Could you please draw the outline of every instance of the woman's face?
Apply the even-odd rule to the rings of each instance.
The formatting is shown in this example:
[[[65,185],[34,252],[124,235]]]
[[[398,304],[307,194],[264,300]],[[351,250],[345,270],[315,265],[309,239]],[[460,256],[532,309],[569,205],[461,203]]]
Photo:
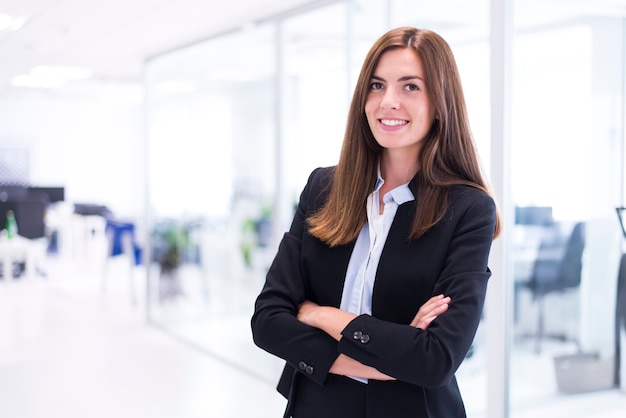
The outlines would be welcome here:
[[[435,111],[425,89],[425,76],[421,60],[413,50],[406,48],[386,51],[381,57],[370,81],[365,106],[365,112],[371,130],[378,144],[387,150],[400,150],[417,155],[421,146],[421,141],[428,133],[433,123]]]

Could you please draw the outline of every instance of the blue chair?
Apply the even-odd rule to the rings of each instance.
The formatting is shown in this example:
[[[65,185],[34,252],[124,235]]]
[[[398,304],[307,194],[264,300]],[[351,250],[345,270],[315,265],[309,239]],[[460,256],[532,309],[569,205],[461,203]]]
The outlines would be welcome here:
[[[133,267],[141,264],[141,247],[136,243],[135,230],[135,223],[111,219],[106,219],[105,231],[108,243],[108,251],[103,280],[103,290],[105,289],[108,270],[108,264],[110,259],[115,257],[126,256],[130,260],[129,273],[129,282],[131,294],[131,301],[133,305],[137,305],[137,293],[133,275],[134,271]]]

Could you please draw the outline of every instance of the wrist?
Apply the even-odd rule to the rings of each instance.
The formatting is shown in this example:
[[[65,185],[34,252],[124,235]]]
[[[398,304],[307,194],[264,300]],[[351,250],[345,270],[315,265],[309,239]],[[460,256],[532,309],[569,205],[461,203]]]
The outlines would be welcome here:
[[[331,307],[325,306],[317,306],[313,312],[312,318],[313,326],[322,329],[324,328],[324,324],[329,324],[331,317],[331,310],[336,309]]]

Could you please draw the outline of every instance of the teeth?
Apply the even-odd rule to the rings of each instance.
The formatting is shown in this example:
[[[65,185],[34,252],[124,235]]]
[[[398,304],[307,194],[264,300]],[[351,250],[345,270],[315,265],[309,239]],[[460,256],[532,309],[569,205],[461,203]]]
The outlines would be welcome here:
[[[387,126],[395,126],[404,125],[408,123],[407,121],[401,120],[387,120],[383,119],[382,118],[381,123]]]

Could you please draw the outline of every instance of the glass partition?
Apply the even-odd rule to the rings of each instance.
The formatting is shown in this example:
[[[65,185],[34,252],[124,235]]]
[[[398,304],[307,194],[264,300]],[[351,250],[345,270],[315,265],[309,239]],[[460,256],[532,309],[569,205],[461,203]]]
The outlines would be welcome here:
[[[282,147],[284,173],[283,180],[285,196],[289,208],[293,209],[311,171],[317,167],[332,165],[336,164],[342,143],[348,104],[346,49],[347,32],[346,23],[346,2],[338,2],[334,4],[288,18],[280,23],[282,31],[282,65],[284,100],[281,110],[281,122],[285,128]],[[293,214],[293,210],[284,210],[283,231],[288,229]]]
[[[266,374],[264,367],[273,371],[271,360],[253,346],[249,332],[229,332],[229,329],[247,329],[252,309],[252,301],[267,265],[271,242],[271,220],[276,191],[274,179],[276,163],[275,124],[275,52],[273,25],[257,25],[150,60],[146,72],[149,148],[149,189],[151,216],[151,266],[149,278],[150,299],[149,318],[179,338],[243,368],[255,356],[262,357],[251,372]]]
[[[577,396],[615,388],[615,342],[614,338],[616,281],[621,250],[621,230],[615,215],[615,207],[621,204],[622,174],[624,46],[623,18],[592,4],[570,8],[563,1],[518,3],[515,10],[516,26],[513,52],[512,179],[511,189],[515,211],[515,224],[512,250],[514,291],[514,338],[511,353],[511,417],[539,416],[543,410],[570,411]],[[593,403],[593,416],[613,410],[616,405]],[[591,416],[592,411],[579,411],[580,416]]]

